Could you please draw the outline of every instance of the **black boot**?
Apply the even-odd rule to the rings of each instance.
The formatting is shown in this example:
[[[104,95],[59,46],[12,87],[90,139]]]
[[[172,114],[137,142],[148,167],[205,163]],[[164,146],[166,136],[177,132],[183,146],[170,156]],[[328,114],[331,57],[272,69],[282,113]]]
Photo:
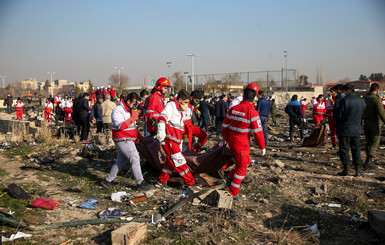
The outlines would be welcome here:
[[[338,176],[348,176],[349,175],[348,166],[347,165],[343,165],[343,171],[337,173]]]
[[[355,167],[356,171],[355,177],[364,177],[364,175],[360,169],[359,166],[357,166]]]
[[[372,158],[371,156],[367,156],[366,160],[364,164],[363,169],[365,171],[369,169],[373,169],[375,168],[372,162]]]

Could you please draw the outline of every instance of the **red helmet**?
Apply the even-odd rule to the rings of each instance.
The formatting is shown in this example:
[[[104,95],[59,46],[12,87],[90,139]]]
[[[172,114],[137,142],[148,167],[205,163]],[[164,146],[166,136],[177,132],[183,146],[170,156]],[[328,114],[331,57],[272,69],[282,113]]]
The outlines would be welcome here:
[[[162,77],[158,79],[155,85],[155,89],[159,90],[164,86],[166,86],[171,87],[171,83],[170,82],[167,78],[163,77]]]
[[[258,86],[254,83],[249,83],[251,84],[248,84],[246,88],[248,88],[256,91],[257,95],[259,91],[259,90]]]

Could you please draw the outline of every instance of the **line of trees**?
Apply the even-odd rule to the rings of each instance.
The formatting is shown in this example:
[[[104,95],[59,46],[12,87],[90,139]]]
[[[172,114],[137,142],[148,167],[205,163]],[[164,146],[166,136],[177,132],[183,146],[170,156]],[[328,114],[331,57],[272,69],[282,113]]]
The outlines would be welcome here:
[[[385,77],[383,73],[372,73],[367,77],[366,75],[362,74],[359,76],[359,80],[370,81],[385,81]]]

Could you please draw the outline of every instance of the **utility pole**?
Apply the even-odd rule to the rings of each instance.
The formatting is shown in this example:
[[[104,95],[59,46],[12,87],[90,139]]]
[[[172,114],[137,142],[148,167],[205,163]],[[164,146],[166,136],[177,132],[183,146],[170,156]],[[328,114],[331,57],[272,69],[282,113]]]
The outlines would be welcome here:
[[[189,55],[192,59],[192,69],[191,73],[192,81],[192,91],[194,91],[195,80],[194,73],[194,58],[199,56],[199,54],[195,54],[191,53],[192,54],[187,54],[188,57]]]
[[[184,72],[185,78],[185,86],[186,92],[188,89],[188,83],[187,76],[189,72]]]
[[[286,64],[285,69],[286,73],[285,77],[286,85],[286,93],[287,91],[287,86],[288,88],[287,79],[287,51],[283,51],[283,56],[285,56],[285,62]]]
[[[122,90],[121,79],[120,73],[121,69],[124,69],[124,67],[122,67],[118,66],[113,68],[118,69],[118,73],[119,85],[119,92],[121,95]]]

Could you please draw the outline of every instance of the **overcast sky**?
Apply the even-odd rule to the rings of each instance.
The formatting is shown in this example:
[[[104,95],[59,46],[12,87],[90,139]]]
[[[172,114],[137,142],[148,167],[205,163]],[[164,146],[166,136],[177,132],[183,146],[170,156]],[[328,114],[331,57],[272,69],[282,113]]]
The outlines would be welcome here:
[[[86,81],[90,78],[95,85],[104,85],[117,66],[124,67],[123,73],[130,77],[132,83],[142,84],[144,78],[164,76],[168,75],[167,61],[172,62],[170,72],[191,72],[191,58],[187,57],[186,53],[197,53],[201,55],[195,59],[195,74],[204,74],[249,71],[280,70],[285,66],[284,50],[288,51],[288,68],[297,69],[309,76],[309,81],[315,81],[318,67],[322,66],[327,82],[346,78],[357,79],[359,75],[380,72],[385,73],[385,0],[292,0],[252,1],[200,0],[188,1],[148,0],[144,1],[122,0],[107,1],[87,0],[0,0],[0,76],[6,76],[6,84],[32,77],[41,80],[51,79],[47,72],[55,72],[54,79],[66,79],[70,81]]]

